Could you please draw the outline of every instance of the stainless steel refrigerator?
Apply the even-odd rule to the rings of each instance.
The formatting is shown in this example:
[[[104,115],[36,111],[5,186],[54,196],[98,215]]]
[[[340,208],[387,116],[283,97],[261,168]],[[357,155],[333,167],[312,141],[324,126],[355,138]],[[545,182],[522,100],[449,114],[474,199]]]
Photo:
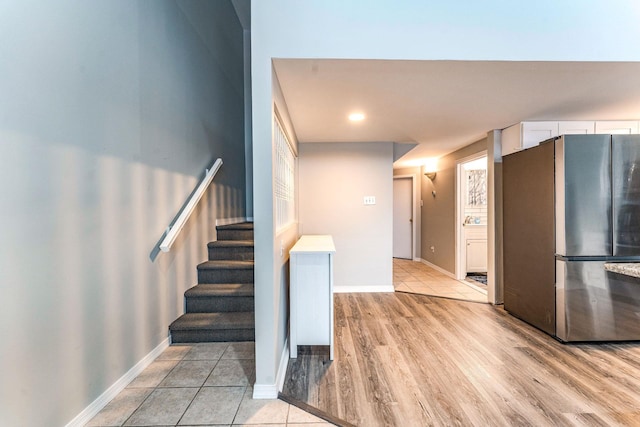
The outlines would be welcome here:
[[[640,262],[640,135],[564,135],[523,151],[503,157],[503,203],[504,295],[505,309],[511,314],[564,341],[601,341],[640,340],[640,279],[606,271],[603,265],[607,262]]]

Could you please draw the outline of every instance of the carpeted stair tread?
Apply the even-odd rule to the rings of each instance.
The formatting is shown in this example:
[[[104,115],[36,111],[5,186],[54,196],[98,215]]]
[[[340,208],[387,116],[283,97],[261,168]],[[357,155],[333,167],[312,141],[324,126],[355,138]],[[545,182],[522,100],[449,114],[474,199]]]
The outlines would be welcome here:
[[[187,290],[184,295],[188,298],[226,297],[254,296],[254,286],[250,283],[239,283],[237,284],[199,284]]]
[[[243,269],[250,270],[254,268],[254,261],[227,260],[213,260],[209,261],[205,261],[197,266],[198,270],[212,270],[235,269]]]
[[[219,313],[187,313],[178,318],[171,324],[170,329],[172,331],[204,330],[252,329],[254,329],[254,316],[253,312],[221,312]]]
[[[218,241],[209,242],[207,246],[210,248],[230,247],[234,248],[239,247],[254,247],[254,240],[221,240],[223,241],[218,240]]]
[[[253,222],[246,222],[242,223],[231,224],[220,226],[216,226],[217,230],[253,230]]]

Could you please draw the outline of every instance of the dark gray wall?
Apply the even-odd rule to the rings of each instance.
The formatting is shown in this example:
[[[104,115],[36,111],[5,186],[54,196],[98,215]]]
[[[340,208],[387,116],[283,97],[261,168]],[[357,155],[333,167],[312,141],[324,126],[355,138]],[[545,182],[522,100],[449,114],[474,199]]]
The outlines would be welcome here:
[[[3,372],[0,384],[0,425],[57,426],[66,424],[167,338],[167,325],[183,312],[183,291],[195,284],[195,265],[205,259],[206,241],[215,238],[215,220],[245,216],[243,31],[229,1],[110,0],[2,1],[0,8],[0,216],[3,225],[0,237],[0,326],[3,343],[0,349]],[[170,253],[153,256],[161,235],[216,156],[224,159],[222,170]]]

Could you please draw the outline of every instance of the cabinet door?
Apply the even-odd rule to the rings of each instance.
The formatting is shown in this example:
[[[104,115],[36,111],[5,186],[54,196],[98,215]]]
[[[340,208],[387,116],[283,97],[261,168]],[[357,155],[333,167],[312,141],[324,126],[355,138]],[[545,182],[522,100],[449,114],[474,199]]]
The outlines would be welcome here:
[[[468,239],[467,242],[466,254],[467,268],[467,272],[487,272],[487,239]]]
[[[552,122],[522,122],[522,148],[524,149],[532,147],[539,144],[541,142],[559,135],[559,123],[556,121]]]
[[[578,134],[593,134],[595,130],[595,121],[560,121],[559,124],[559,135]]]
[[[638,121],[595,121],[595,133],[600,134],[638,134]]]

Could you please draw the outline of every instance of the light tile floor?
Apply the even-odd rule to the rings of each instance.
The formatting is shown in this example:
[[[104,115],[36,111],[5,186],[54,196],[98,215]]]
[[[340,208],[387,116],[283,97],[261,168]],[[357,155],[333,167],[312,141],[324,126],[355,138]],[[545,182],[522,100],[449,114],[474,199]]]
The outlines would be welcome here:
[[[252,400],[252,385],[254,381],[254,342],[179,344],[170,346],[86,425],[87,427],[106,426],[222,426],[315,427],[331,425],[325,421],[280,400]]]
[[[395,290],[399,292],[407,292],[439,297],[443,297],[476,302],[487,303],[487,295],[469,284],[453,279],[438,271],[422,263],[409,260],[393,258],[393,281]]]

